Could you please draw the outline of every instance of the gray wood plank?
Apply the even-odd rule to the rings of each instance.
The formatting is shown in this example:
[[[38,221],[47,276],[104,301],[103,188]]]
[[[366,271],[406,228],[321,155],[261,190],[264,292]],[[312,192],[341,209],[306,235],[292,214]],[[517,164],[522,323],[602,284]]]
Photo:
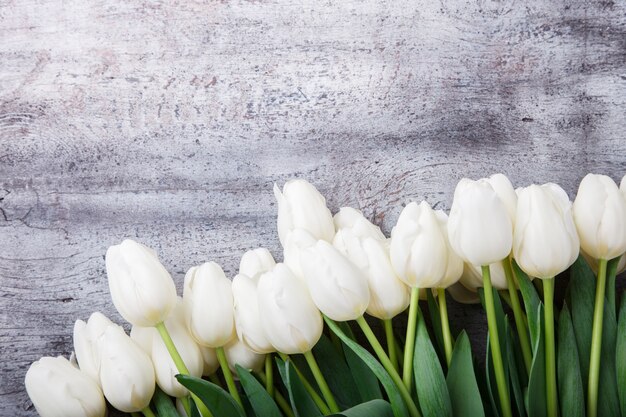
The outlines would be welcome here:
[[[359,207],[388,233],[406,201],[426,199],[439,208],[449,208],[455,183],[463,176],[478,177],[499,171],[508,174],[516,185],[555,180],[573,195],[579,180],[590,170],[620,179],[626,170],[626,3],[609,1],[445,2],[376,0],[309,2],[268,1],[186,2],[5,0],[0,5],[0,248],[0,415],[35,416],[22,385],[27,366],[40,356],[70,353],[72,322],[98,309],[120,321],[109,300],[103,260],[106,247],[130,236],[156,248],[180,288],[186,268],[207,260],[217,260],[232,275],[244,250],[263,244],[279,257],[271,185],[298,176],[311,180],[327,197],[333,211],[344,205]],[[466,326],[479,352],[486,329],[480,308],[451,306],[452,327]]]

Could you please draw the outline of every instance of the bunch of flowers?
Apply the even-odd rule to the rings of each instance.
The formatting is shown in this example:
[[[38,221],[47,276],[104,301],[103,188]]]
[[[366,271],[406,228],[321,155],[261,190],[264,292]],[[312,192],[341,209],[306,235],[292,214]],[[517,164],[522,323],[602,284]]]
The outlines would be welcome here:
[[[112,301],[122,317],[132,325],[130,335],[99,312],[93,313],[87,322],[77,320],[74,327],[74,354],[70,359],[45,357],[32,364],[25,378],[26,389],[41,417],[104,417],[107,402],[120,411],[148,417],[224,417],[411,416],[530,416],[626,416],[626,295],[617,303],[615,277],[624,268],[626,247],[626,176],[620,188],[607,176],[589,174],[582,180],[574,203],[557,184],[532,185],[515,190],[504,174],[474,181],[465,178],[458,183],[449,215],[425,202],[407,204],[388,238],[356,209],[343,208],[333,216],[316,187],[303,180],[293,180],[274,190],[278,203],[278,233],[284,252],[283,262],[277,264],[267,249],[259,248],[244,253],[236,276],[230,281],[217,263],[210,262],[190,268],[185,277],[182,297],[177,296],[173,280],[153,250],[129,239],[107,249],[106,268]],[[485,367],[476,366],[466,332],[452,332],[448,319],[446,290],[455,301],[482,304],[489,323]],[[566,299],[561,307],[554,304],[554,277],[570,269]],[[381,343],[365,318],[381,321],[385,342]],[[425,300],[429,315],[422,315],[418,301]],[[406,313],[406,320],[391,321]]]

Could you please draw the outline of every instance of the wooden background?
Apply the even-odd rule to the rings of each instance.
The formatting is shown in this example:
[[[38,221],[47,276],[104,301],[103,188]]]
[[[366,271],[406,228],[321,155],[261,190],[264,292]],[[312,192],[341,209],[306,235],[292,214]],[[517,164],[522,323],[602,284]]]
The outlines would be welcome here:
[[[501,171],[510,176],[516,186],[549,181],[558,182],[572,195],[586,172],[606,173],[618,181],[626,171],[626,1],[429,1],[425,0],[301,1],[272,0],[208,2],[0,0],[0,416],[35,416],[22,384],[29,363],[44,355],[69,355],[73,322],[99,309],[121,323],[108,294],[103,258],[106,248],[130,236],[156,248],[180,288],[185,270],[208,259],[218,261],[231,276],[235,271],[244,250],[264,244],[280,258],[271,185],[295,177],[309,178],[326,196],[333,211],[344,205],[359,207],[388,233],[406,201],[426,199],[437,208],[449,208],[454,185],[463,175],[475,178]],[[479,352],[486,330],[480,308],[451,306],[452,326],[468,327]]]

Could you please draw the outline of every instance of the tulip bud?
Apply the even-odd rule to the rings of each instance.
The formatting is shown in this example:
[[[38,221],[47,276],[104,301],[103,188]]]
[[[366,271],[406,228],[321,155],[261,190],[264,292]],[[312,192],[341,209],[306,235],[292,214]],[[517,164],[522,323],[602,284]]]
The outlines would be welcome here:
[[[301,179],[288,181],[284,186],[282,193],[276,184],[274,186],[274,193],[278,203],[278,232],[281,244],[284,246],[288,235],[295,229],[303,229],[310,233],[314,238],[328,241],[332,241],[335,232],[332,215],[326,204],[326,200],[313,185],[306,181]]]
[[[467,288],[460,282],[457,282],[446,289],[454,300],[460,303],[467,304],[479,304],[480,300],[478,293]]]
[[[119,327],[100,312],[94,312],[90,317],[86,323],[81,320],[76,320],[74,328],[73,337],[74,349],[77,361],[82,371],[91,377],[94,381],[99,382],[100,362],[100,355],[97,346],[97,341],[104,333],[108,327]]]
[[[239,269],[239,273],[247,276],[252,277],[270,270],[275,266],[275,261],[270,252],[265,248],[259,248],[245,252],[241,259]]]
[[[419,204],[412,202],[403,209],[396,225],[392,230],[391,235],[390,256],[393,267],[401,280],[411,287],[424,288],[436,288],[444,277],[447,267],[447,244],[440,225],[434,212],[426,201]]]
[[[307,247],[301,247],[300,263],[307,287],[316,306],[326,315],[333,320],[342,321],[353,320],[362,316],[369,304],[370,297],[367,279],[359,269],[328,242],[319,240]]]
[[[232,281],[232,290],[234,302],[234,312],[235,326],[238,338],[251,349],[256,352],[263,353],[273,352],[274,348],[267,338],[264,332],[259,313],[257,289],[259,274],[252,278],[242,274],[238,274]]]
[[[246,369],[253,371],[260,371],[263,367],[266,355],[257,353],[251,350],[243,343],[239,339],[234,339],[224,347],[225,354],[229,367],[234,374],[237,375],[236,364]]]
[[[446,269],[442,279],[438,284],[436,288],[447,288],[456,283],[460,278],[463,273],[463,260],[456,254],[452,248],[448,238],[447,226],[448,222],[448,216],[441,210],[436,210],[435,214],[441,230],[442,231],[442,235],[446,244],[447,254],[447,260]]]
[[[582,249],[593,258],[610,260],[626,252],[626,199],[610,176],[587,174],[581,182],[573,206],[573,214]]]
[[[131,337],[151,358],[154,367],[157,384],[164,392],[173,397],[185,397],[189,392],[174,378],[179,372],[156,328],[142,328],[134,325],[131,331]],[[178,301],[169,318],[165,321],[165,325],[182,359],[192,376],[200,377],[204,369],[203,356],[200,347],[194,340],[185,325],[185,317],[182,299],[178,297]]]
[[[176,291],[174,283],[170,275],[159,261],[155,252],[145,246],[128,239],[119,244],[108,248],[106,255],[106,267],[110,291],[114,305],[123,318],[134,325],[143,326],[153,326],[165,320],[176,302]]]
[[[284,262],[298,279],[304,281],[304,274],[301,265],[301,259],[302,253],[306,248],[315,244],[316,240],[310,233],[303,229],[295,229],[288,235],[284,244]]]
[[[517,206],[517,194],[510,181],[506,176],[500,173],[497,173],[488,178],[485,179],[492,187],[498,198],[502,201],[513,223],[514,223]]]
[[[223,346],[234,337],[234,322],[233,299],[231,282],[225,275],[221,267],[212,261],[190,269],[185,276],[183,297],[186,321],[190,333],[199,344],[214,348]]]
[[[98,342],[99,351],[101,356],[100,381],[106,399],[117,409],[126,413],[139,412],[148,406],[155,391],[155,376],[152,362],[146,353],[126,335],[122,328],[115,326],[109,326]]]
[[[596,275],[598,272],[599,264],[599,260],[591,256],[581,249],[580,254],[584,257],[588,264]],[[626,256],[622,255],[619,260],[616,269],[616,275],[620,274],[626,270]]]
[[[261,275],[258,285],[258,298],[259,312],[264,331],[268,339],[277,351],[289,354],[303,353],[311,350],[321,336],[323,328],[323,323],[321,315],[312,300],[303,282],[297,279],[285,264],[278,263],[272,270]]]
[[[512,234],[513,228],[512,219],[505,204],[493,187],[486,179],[475,181],[463,178],[457,185],[448,221],[448,233],[451,245],[455,252],[466,262],[476,265],[490,265],[508,257],[512,246]]]
[[[25,388],[38,413],[42,417],[104,417],[106,413],[106,406],[102,392],[96,382],[89,376],[75,367],[66,359],[62,357],[43,357],[31,365],[25,376]]]
[[[199,346],[203,358],[203,362],[204,366],[203,369],[202,376],[208,376],[216,372],[219,367],[219,363],[215,349],[203,346]]]
[[[503,290],[508,289],[508,284],[506,276],[502,262],[498,262],[490,265],[490,274],[491,282],[493,287],[499,290]],[[478,281],[477,287],[483,287],[482,270],[481,266],[477,265],[469,265],[475,272],[475,277],[477,277]]]
[[[534,185],[521,189],[518,194],[518,204],[513,242],[513,252],[516,260],[521,269],[531,276],[544,279],[551,278],[567,269],[577,259],[579,252],[579,240],[573,220],[572,209],[572,204],[564,190],[555,184],[550,183],[540,186]]]
[[[389,243],[378,227],[366,220],[358,210],[343,207],[335,217],[335,223],[338,229],[333,242],[334,247],[360,269],[367,279],[370,293],[370,301],[366,311],[370,315],[382,319],[390,319],[406,309],[409,303],[409,293],[408,288],[397,276],[394,271],[389,258]]]

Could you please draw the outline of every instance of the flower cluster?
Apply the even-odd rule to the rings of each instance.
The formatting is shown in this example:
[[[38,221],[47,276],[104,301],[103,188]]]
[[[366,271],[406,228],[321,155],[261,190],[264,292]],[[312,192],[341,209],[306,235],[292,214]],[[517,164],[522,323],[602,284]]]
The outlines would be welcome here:
[[[278,264],[265,247],[247,251],[240,260],[239,272],[231,281],[215,261],[191,267],[185,275],[182,297],[177,295],[174,281],[153,250],[130,239],[107,249],[106,268],[112,301],[121,316],[132,325],[130,335],[98,311],[74,324],[74,356],[70,359],[45,357],[32,364],[26,375],[26,389],[41,417],[103,417],[106,413],[105,399],[119,411],[154,416],[153,406],[164,416],[220,416],[228,410],[240,414],[251,405],[254,415],[276,409],[277,415],[312,415],[339,413],[349,402],[329,385],[328,366],[319,366],[313,353],[327,325],[342,356],[351,349],[356,356],[340,364],[347,369],[359,357],[387,390],[368,405],[379,410],[357,415],[381,415],[386,406],[394,416],[479,415],[488,407],[500,416],[532,415],[533,404],[518,398],[512,386],[536,396],[533,380],[540,379],[543,415],[557,417],[568,395],[557,382],[556,321],[554,299],[554,278],[572,266],[582,254],[597,273],[594,314],[587,349],[573,346],[585,371],[578,374],[588,417],[598,415],[598,392],[606,299],[613,307],[611,319],[615,322],[615,275],[624,268],[626,247],[626,176],[620,187],[608,176],[589,174],[583,179],[573,203],[563,189],[552,183],[515,189],[507,177],[500,173],[477,181],[463,179],[458,183],[449,215],[426,202],[406,204],[389,238],[357,209],[344,207],[333,216],[319,190],[305,180],[293,180],[273,189],[278,203],[278,233],[284,257]],[[453,335],[447,318],[446,291],[458,302],[484,303],[489,328],[488,393],[492,402],[478,405],[472,412],[458,409],[474,391],[460,392],[452,381],[461,360],[469,360],[469,385],[478,387],[470,355],[462,359],[462,335]],[[418,302],[426,299],[439,318],[431,324],[441,343],[442,364],[431,365],[431,345]],[[357,322],[377,359],[356,344],[349,329],[336,322]],[[388,346],[384,349],[364,318],[364,313],[382,321]],[[406,312],[408,319],[404,340],[393,333],[392,319]],[[507,330],[508,318],[502,314],[501,297],[510,305],[517,335]],[[520,379],[512,382],[511,356],[515,349],[520,359]],[[265,403],[250,395],[254,382],[265,388]],[[448,384],[435,389],[444,369],[448,370]],[[309,401],[319,414],[303,412],[300,407]],[[284,383],[274,383],[273,370],[277,365]],[[169,406],[170,396],[176,399],[178,411]]]

